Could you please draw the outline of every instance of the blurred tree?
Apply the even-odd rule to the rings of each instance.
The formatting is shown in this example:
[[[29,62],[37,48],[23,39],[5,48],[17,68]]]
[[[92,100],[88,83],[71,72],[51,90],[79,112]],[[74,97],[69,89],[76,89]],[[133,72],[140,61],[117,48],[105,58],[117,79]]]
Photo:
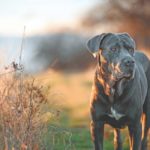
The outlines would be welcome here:
[[[138,46],[146,47],[144,48],[149,48],[150,46],[150,29],[149,31],[150,23],[150,1],[148,0],[127,0],[123,1],[119,0],[106,0],[96,6],[94,7],[96,8],[91,9],[83,19],[82,24],[83,25],[89,28],[91,27],[93,28],[94,26],[97,27],[97,25],[101,25],[100,26],[108,24],[117,26],[117,28],[119,32],[129,32],[136,40],[138,44]]]
[[[79,71],[84,70],[92,66],[93,65],[92,61],[94,61],[94,59],[92,55],[87,51],[85,43],[86,43],[87,37],[85,37],[79,34],[66,32],[58,33],[54,34],[44,37],[41,38],[41,40],[38,45],[37,49],[35,49],[35,55],[33,59],[34,62],[39,66],[41,66],[42,63],[43,70],[44,69],[50,66],[51,68],[64,71]]]

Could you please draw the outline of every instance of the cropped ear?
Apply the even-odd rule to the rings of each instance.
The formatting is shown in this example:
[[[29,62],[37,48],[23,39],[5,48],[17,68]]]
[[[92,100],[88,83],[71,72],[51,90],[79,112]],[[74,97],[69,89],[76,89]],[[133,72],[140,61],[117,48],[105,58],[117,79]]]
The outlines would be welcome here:
[[[92,53],[94,56],[95,58],[97,51],[98,53],[98,51],[100,47],[100,45],[102,41],[105,36],[106,35],[108,34],[104,33],[100,35],[98,35],[93,37],[87,41],[87,47],[90,53]]]

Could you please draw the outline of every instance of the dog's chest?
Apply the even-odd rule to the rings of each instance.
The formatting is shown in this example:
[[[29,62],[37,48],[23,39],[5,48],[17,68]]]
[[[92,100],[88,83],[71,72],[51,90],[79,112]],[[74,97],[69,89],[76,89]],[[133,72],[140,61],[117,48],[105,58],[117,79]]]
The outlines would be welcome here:
[[[111,106],[110,111],[107,115],[110,117],[116,119],[114,120],[118,120],[125,116],[125,114],[120,113],[115,109],[112,107]]]

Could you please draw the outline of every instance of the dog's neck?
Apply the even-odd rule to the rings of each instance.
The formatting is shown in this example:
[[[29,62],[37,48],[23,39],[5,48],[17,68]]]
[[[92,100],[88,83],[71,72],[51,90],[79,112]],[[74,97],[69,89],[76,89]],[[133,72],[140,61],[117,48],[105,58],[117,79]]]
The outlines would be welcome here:
[[[126,79],[121,79],[120,81],[116,81],[111,75],[111,74],[103,72],[99,66],[98,65],[96,72],[96,77],[99,82],[102,86],[106,95],[108,96],[111,103],[115,102],[114,101],[114,97],[115,95],[120,96],[122,95],[124,88],[125,87],[124,84],[126,81]]]

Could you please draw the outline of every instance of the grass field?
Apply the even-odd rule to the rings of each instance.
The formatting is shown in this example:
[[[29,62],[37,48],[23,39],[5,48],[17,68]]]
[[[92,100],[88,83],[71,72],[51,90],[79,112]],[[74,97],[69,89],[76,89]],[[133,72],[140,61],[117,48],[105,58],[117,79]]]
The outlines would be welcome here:
[[[57,72],[49,71],[43,74],[36,77],[37,81],[41,84],[48,85],[46,86],[51,86],[51,90],[46,92],[50,92],[50,98],[54,99],[57,106],[60,110],[60,114],[58,119],[55,123],[49,122],[48,131],[44,138],[43,137],[46,146],[48,150],[51,148],[55,150],[92,150],[93,146],[91,141],[90,132],[89,126],[90,122],[89,112],[90,94],[92,84],[93,74],[93,69],[89,71],[83,73],[79,73],[61,74]],[[113,148],[113,130],[110,126],[106,125],[104,139],[105,137],[104,144],[104,150],[112,150]],[[128,142],[129,142],[127,129],[124,129],[122,135],[124,143],[124,150],[128,150],[129,149]]]

